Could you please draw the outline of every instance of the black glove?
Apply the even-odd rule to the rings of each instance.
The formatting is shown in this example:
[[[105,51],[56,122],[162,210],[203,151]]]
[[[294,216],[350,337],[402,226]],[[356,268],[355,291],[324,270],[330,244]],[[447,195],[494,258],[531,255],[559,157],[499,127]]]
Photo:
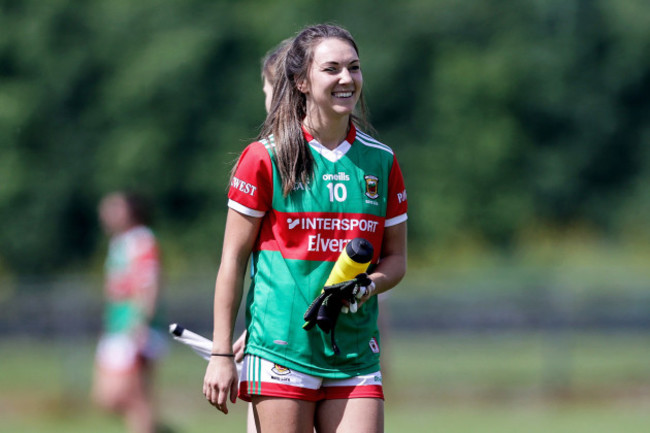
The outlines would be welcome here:
[[[372,283],[367,274],[363,273],[358,275],[353,279],[324,287],[322,292],[312,303],[307,310],[304,316],[306,323],[302,326],[307,331],[311,329],[316,325],[326,333],[331,333],[331,345],[335,354],[340,354],[340,351],[335,341],[335,332],[336,323],[341,312],[344,299],[350,303],[356,302],[356,296],[361,286],[368,286]]]

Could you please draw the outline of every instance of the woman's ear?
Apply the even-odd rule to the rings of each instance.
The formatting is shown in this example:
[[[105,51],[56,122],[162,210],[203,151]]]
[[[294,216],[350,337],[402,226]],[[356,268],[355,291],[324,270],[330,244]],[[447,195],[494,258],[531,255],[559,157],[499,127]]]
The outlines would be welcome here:
[[[296,83],[296,87],[301,93],[306,94],[307,92],[307,87],[306,82],[305,80],[301,80]]]

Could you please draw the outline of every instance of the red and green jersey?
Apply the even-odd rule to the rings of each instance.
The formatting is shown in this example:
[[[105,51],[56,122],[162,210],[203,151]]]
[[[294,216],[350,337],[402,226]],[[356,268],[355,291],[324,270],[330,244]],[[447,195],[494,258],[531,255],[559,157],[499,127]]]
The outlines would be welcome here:
[[[283,196],[280,176],[275,162],[273,139],[251,143],[241,155],[229,189],[229,207],[245,215],[262,218],[260,233],[253,251],[253,278],[247,300],[247,323],[248,333],[247,352],[296,370],[321,377],[342,378],[379,370],[379,342],[376,297],[372,297],[356,314],[340,315],[336,328],[337,342],[342,354],[335,355],[330,346],[330,338],[317,328],[307,331],[302,328],[304,313],[314,298],[319,295],[336,260],[348,241],[361,236],[372,243],[375,253],[372,263],[376,264],[380,259],[384,228],[405,222],[407,218],[407,198],[401,171],[393,152],[390,148],[351,126],[347,139],[332,151],[324,147],[305,131],[305,135],[314,159],[313,176],[308,183],[298,183],[287,197]]]
[[[159,256],[157,243],[153,233],[148,227],[138,226],[116,236],[111,239],[105,264],[106,276],[105,292],[107,301],[104,321],[105,329],[108,333],[128,332],[142,323],[143,315],[136,298],[142,297],[142,290],[155,290],[158,284],[159,272]]]

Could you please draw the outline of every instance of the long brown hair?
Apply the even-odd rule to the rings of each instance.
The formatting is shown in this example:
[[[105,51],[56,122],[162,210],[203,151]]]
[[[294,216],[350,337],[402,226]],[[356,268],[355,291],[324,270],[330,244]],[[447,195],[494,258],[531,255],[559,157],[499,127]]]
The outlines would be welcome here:
[[[348,42],[359,55],[358,48],[351,34],[341,27],[329,24],[321,24],[304,28],[294,39],[284,57],[284,68],[278,68],[278,76],[273,88],[273,95],[271,109],[263,125],[258,139],[267,139],[273,135],[275,157],[282,184],[282,191],[285,198],[293,189],[297,182],[308,183],[313,173],[313,158],[302,133],[302,122],[306,115],[306,96],[296,88],[298,83],[307,79],[312,62],[315,48],[323,39],[334,38]],[[359,101],[360,116],[352,114],[351,119],[358,126],[369,127],[366,117],[367,112],[362,92]]]

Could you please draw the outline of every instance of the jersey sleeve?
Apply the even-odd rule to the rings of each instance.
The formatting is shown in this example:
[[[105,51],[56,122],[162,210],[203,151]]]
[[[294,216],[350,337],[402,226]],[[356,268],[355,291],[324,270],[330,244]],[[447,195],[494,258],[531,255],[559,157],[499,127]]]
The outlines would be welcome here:
[[[389,178],[388,193],[387,210],[385,223],[385,227],[389,227],[403,222],[407,220],[407,209],[408,205],[407,200],[407,195],[402,173],[396,158],[393,155],[393,162]]]
[[[273,188],[272,167],[270,156],[264,145],[259,142],[253,142],[243,151],[240,157],[234,174],[231,179],[228,195],[229,201],[227,206],[243,214],[254,217],[262,217],[267,211],[271,209]]]

